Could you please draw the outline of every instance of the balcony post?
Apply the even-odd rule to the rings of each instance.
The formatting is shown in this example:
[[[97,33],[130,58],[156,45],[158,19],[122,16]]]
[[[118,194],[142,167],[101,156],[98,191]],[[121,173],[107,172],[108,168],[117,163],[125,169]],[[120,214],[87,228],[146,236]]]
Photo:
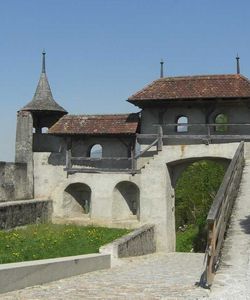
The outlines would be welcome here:
[[[135,171],[137,167],[137,162],[135,158],[136,143],[137,139],[136,137],[135,142],[135,143],[131,145],[131,167],[132,171]]]
[[[161,125],[158,125],[158,138],[157,147],[157,151],[162,151],[163,143],[163,130]]]
[[[72,167],[72,159],[71,161],[72,153],[72,142],[71,138],[67,138],[67,142],[66,157],[66,167],[67,169],[71,169]]]

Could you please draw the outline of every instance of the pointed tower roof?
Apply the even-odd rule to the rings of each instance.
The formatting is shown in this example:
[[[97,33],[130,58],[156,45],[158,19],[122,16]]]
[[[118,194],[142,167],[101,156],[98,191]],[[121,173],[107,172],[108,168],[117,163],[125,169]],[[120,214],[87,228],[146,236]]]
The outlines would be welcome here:
[[[66,115],[67,111],[56,102],[53,97],[47,77],[45,67],[45,56],[46,54],[44,50],[42,53],[43,57],[42,58],[42,70],[38,84],[35,93],[31,102],[30,102],[21,109],[23,111],[43,111],[60,112]]]

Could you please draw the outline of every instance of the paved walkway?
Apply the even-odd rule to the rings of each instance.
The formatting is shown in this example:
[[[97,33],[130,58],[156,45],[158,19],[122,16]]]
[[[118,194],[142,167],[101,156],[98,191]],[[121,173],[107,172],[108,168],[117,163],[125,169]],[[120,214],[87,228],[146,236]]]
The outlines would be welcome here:
[[[219,269],[216,274],[210,297],[212,299],[229,300],[238,299],[236,300],[250,299],[250,262],[249,264],[250,256],[250,160],[246,161],[240,188],[239,194],[236,201],[226,239],[224,245],[222,255],[222,262]]]
[[[40,286],[32,287],[0,295],[0,300],[15,300],[62,299],[68,300],[89,299],[105,299],[134,300],[175,299],[188,299],[190,300],[201,299],[207,296],[209,292],[196,286],[195,283],[199,280],[202,270],[204,254],[182,253],[176,253],[166,254],[159,253],[135,258],[121,259],[122,264],[111,269],[107,270],[98,271],[61,280]]]

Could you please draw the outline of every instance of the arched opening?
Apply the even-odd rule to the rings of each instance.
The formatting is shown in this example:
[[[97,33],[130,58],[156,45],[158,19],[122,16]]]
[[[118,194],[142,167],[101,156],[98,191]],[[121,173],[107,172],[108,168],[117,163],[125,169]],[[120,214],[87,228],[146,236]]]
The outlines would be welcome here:
[[[77,217],[85,215],[89,215],[91,210],[91,190],[89,186],[83,183],[72,183],[64,190],[63,197],[63,208],[65,216],[72,217]]]
[[[102,158],[103,154],[103,147],[99,144],[94,144],[96,145],[92,145],[89,150],[88,156],[91,158]]]
[[[215,132],[224,132],[228,131],[228,116],[224,114],[221,113],[216,116],[214,121],[216,125],[215,128]]]
[[[41,130],[42,133],[48,133],[48,127],[43,127]]]
[[[176,130],[178,132],[188,132],[188,117],[184,116],[180,116],[179,118],[178,116],[176,123],[180,125],[177,125]]]
[[[33,133],[46,134],[48,133],[48,127],[41,127],[43,128],[39,127],[33,127]]]
[[[113,219],[130,219],[135,217],[139,220],[139,213],[140,215],[139,209],[140,193],[139,189],[136,184],[133,183],[128,181],[122,181],[116,185],[114,189],[113,198],[112,213]]]
[[[184,252],[188,252],[192,251],[197,252],[205,252],[207,234],[205,229],[206,227],[206,218],[212,203],[224,176],[224,175],[230,160],[215,158],[215,160],[206,158],[195,161],[185,161],[181,164],[172,167],[172,172],[171,176],[176,177],[174,185],[175,189],[175,216],[176,238],[176,251]]]

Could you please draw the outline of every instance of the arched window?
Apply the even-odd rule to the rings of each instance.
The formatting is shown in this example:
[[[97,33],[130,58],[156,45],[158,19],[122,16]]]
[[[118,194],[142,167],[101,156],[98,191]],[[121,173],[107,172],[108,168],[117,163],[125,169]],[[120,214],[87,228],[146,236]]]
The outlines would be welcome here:
[[[188,126],[185,124],[188,124],[188,117],[184,116],[181,116],[177,118],[177,124],[181,124],[179,125],[177,125],[176,130],[178,132],[188,132]]]
[[[215,131],[218,132],[224,132],[228,131],[228,119],[227,115],[223,114],[218,114],[215,118],[215,124],[219,124],[215,126]]]
[[[92,146],[91,147],[89,151],[89,157],[94,158],[102,158],[103,155],[102,154],[103,151],[101,150],[103,150],[101,145],[100,144],[96,144]]]

